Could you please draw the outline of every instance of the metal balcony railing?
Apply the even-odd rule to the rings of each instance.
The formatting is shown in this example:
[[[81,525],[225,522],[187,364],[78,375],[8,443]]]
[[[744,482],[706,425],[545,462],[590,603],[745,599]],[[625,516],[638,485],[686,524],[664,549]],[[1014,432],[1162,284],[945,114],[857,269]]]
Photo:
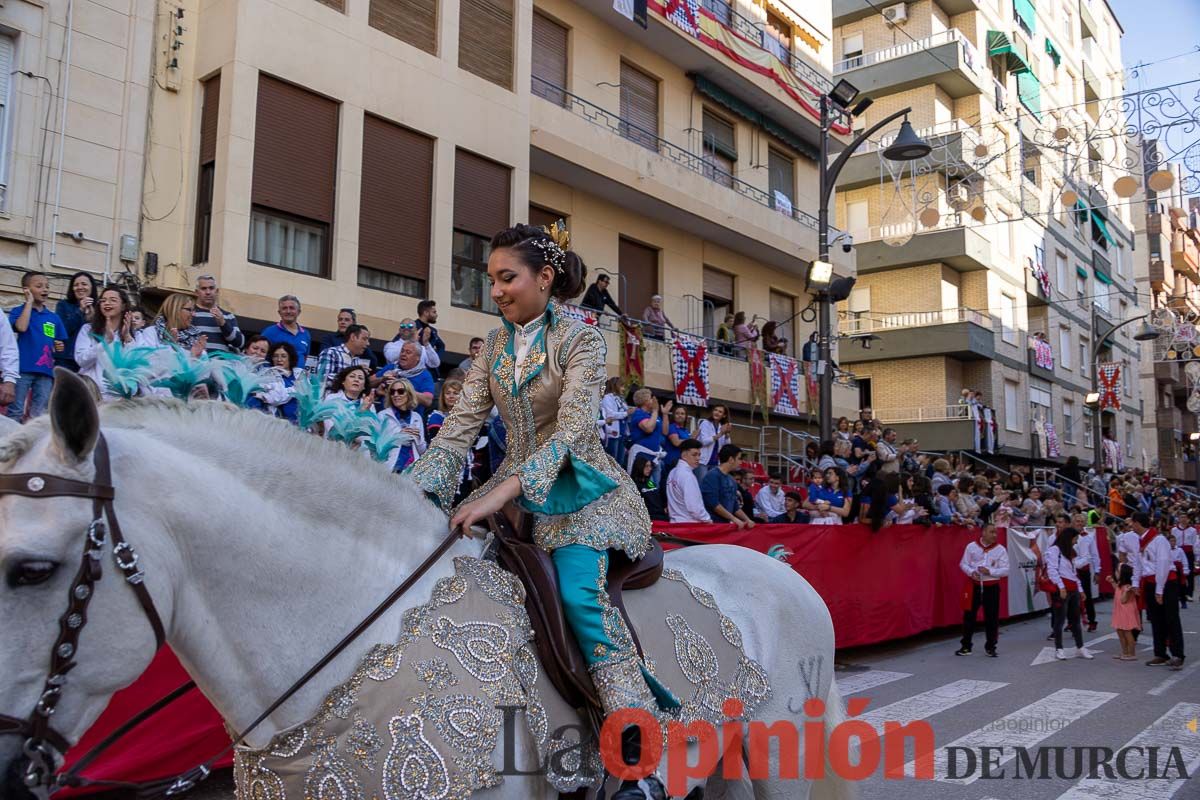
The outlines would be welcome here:
[[[956,421],[964,421],[970,419],[969,407],[964,404],[946,404],[948,405],[890,408],[874,408],[874,414],[877,419],[883,420],[885,424],[925,422]]]
[[[822,93],[832,90],[833,82],[810,65],[795,53],[792,45],[778,39],[774,33],[769,31],[765,22],[751,19],[740,13],[734,5],[724,0],[702,0],[702,7],[711,13],[720,24],[779,58],[796,76],[809,83],[813,88]]]
[[[894,46],[844,59],[836,63],[832,69],[835,76],[853,69],[869,66],[948,44],[958,43],[964,61],[971,72],[977,72],[983,63],[976,48],[961,31],[952,28],[915,41],[908,41]]]
[[[636,143],[685,168],[734,191],[777,213],[785,213],[776,209],[771,195],[766,191],[737,178],[703,155],[697,154],[659,137],[656,132],[652,132],[536,76],[532,76],[532,93],[537,96],[563,108],[595,125]],[[793,207],[790,217],[810,230],[816,231],[818,226],[817,217]]]
[[[970,322],[991,330],[996,330],[997,319],[989,314],[970,308],[961,307],[936,311],[920,311],[889,314],[870,314],[857,317],[844,318],[839,321],[839,333],[843,335],[865,334],[883,331]]]

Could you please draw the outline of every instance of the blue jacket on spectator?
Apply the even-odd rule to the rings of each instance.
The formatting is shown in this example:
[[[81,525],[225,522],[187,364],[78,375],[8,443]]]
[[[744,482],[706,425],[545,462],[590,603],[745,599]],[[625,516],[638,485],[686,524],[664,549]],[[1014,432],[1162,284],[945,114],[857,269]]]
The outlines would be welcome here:
[[[715,512],[715,508],[719,503],[728,513],[735,514],[741,505],[737,482],[732,477],[717,468],[708,471],[701,482],[701,493],[705,507],[714,521],[725,521],[723,517],[719,517]]]

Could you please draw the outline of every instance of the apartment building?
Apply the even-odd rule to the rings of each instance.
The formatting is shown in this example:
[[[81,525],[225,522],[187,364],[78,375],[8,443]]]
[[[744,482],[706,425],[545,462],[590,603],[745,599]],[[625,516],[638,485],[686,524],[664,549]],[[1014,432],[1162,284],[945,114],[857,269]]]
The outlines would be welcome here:
[[[142,215],[161,213],[163,205],[142,206],[143,182],[149,166],[145,160],[153,52],[159,33],[168,23],[156,0],[129,0],[106,3],[90,0],[11,0],[0,5],[0,289],[9,305],[21,302],[20,277],[29,270],[45,270],[53,275],[52,290],[61,296],[70,274],[81,270],[121,280],[137,262]]]
[[[728,309],[782,322],[791,342],[806,338],[804,276],[816,253],[816,92],[829,87],[833,52],[829,11],[799,11],[781,1],[755,5],[709,0],[694,14],[674,15],[652,0],[643,25],[621,14],[606,0],[233,0],[171,3],[191,42],[157,65],[150,148],[155,177],[146,181],[146,208],[167,210],[144,222],[143,278],[158,292],[189,287],[203,271],[218,275],[224,300],[250,330],[274,320],[276,297],[294,293],[305,303],[301,323],[318,330],[332,328],[338,307],[350,307],[385,342],[422,297],[438,301],[440,331],[454,354],[498,323],[486,281],[487,242],[493,232],[519,220],[543,224],[562,217],[590,270],[615,275],[611,290],[626,313],[639,318],[654,293],[664,295],[666,313],[680,330],[712,336]],[[746,362],[714,354],[709,365],[713,396],[744,409],[750,401]],[[646,356],[648,384],[661,390],[672,388],[669,345],[650,340]],[[857,394],[843,384],[837,391],[838,414],[856,409]],[[609,367],[617,370],[618,337],[609,319]],[[838,272],[852,272],[853,257],[839,254]]]
[[[1149,297],[1152,310],[1169,309],[1175,318],[1195,323],[1200,317],[1200,198],[1187,196],[1181,190],[1186,172],[1181,165],[1166,165],[1175,177],[1170,189],[1156,191],[1148,185],[1145,189],[1143,210],[1136,222],[1137,248],[1145,256],[1137,261],[1139,292]],[[1185,370],[1195,353],[1177,337],[1167,332],[1157,340],[1143,344],[1139,375],[1142,395],[1146,400],[1146,412],[1143,418],[1144,440],[1148,457],[1165,478],[1196,481],[1195,448],[1191,435],[1199,430],[1196,413],[1188,407],[1189,398],[1200,380],[1189,379]],[[1147,164],[1156,164],[1155,142],[1143,144]],[[1185,450],[1190,450],[1194,457],[1185,461]]]
[[[978,390],[996,413],[1002,457],[1059,461],[1073,455],[1092,463],[1097,427],[1120,443],[1126,462],[1142,462],[1141,413],[1132,325],[1106,337],[1106,331],[1137,314],[1130,207],[1111,190],[1120,173],[1109,166],[1125,144],[1105,125],[1121,92],[1120,25],[1104,0],[924,0],[881,6],[882,13],[863,0],[834,0],[834,77],[848,80],[875,100],[859,126],[909,106],[912,125],[935,147],[930,157],[903,172],[879,154],[889,137],[869,144],[851,159],[838,184],[837,223],[855,235],[859,283],[843,310],[842,332],[871,345],[869,349],[843,344],[841,361],[855,372],[876,413],[931,449],[972,448],[973,430],[959,403],[963,390]],[[1118,409],[1105,409],[1098,427],[1084,398],[1093,390],[1094,363],[1119,362],[1125,377]]]

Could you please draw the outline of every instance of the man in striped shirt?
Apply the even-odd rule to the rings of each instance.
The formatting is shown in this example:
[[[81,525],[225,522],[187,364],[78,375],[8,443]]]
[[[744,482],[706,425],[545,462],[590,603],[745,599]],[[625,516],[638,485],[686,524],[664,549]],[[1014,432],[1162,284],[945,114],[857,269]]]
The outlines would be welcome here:
[[[191,324],[207,337],[206,352],[239,352],[245,344],[245,338],[237,323],[236,317],[231,313],[220,309],[218,303],[219,291],[215,277],[210,274],[203,274],[197,278],[195,309]]]

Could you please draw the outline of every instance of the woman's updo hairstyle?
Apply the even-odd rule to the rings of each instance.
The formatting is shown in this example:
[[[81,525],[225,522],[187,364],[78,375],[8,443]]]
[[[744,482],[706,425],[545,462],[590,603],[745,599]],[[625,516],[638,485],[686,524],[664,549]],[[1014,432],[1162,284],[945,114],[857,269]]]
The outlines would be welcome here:
[[[543,227],[521,224],[500,231],[491,240],[491,250],[510,249],[529,268],[537,274],[548,265],[554,270],[554,278],[550,287],[551,296],[561,301],[569,301],[584,292],[587,269],[581,258],[569,248],[569,234],[560,220],[549,230]]]

